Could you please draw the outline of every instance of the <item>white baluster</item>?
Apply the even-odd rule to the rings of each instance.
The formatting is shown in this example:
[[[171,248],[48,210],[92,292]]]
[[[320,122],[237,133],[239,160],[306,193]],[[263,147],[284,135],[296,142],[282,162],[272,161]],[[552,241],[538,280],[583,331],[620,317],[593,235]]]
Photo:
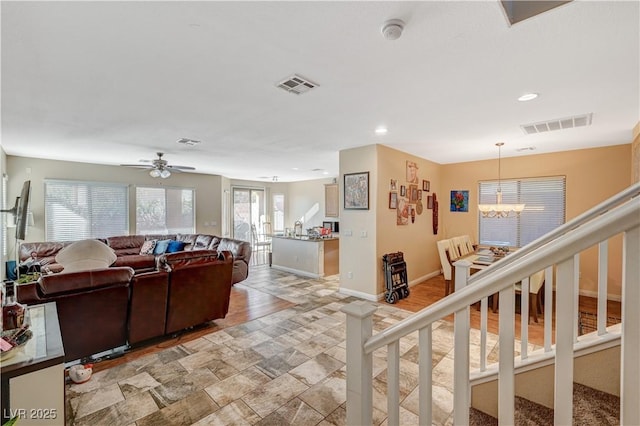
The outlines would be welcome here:
[[[579,290],[580,282],[579,284],[580,272],[580,254],[576,253],[574,256],[574,266],[573,277],[572,279],[574,291],[573,295],[574,299],[574,304],[576,311],[572,321],[574,326],[573,341],[577,343],[578,342],[579,314],[578,310],[579,308]]]
[[[552,340],[552,332],[553,312],[554,308],[553,303],[553,266],[548,266],[545,271],[545,288],[544,305],[544,352],[551,352]]]
[[[481,306],[480,337],[480,371],[486,371],[487,353],[487,339],[488,317],[488,298],[486,297],[481,300]]]
[[[608,311],[607,313],[608,271],[608,239],[599,243],[598,254],[599,252],[598,260],[599,258],[598,269],[598,297],[597,320],[597,334],[600,336],[606,334],[607,321]]]
[[[638,260],[640,256],[640,228],[636,227],[624,234],[623,241],[623,265],[622,288],[622,331],[621,354],[621,408],[620,425],[636,425],[640,424],[640,374],[640,362],[638,362],[638,354],[640,354],[640,307],[640,268]]]
[[[399,368],[400,361],[399,350],[399,341],[397,340],[387,346],[387,398],[388,426],[399,426],[399,407],[400,403],[399,394],[399,377],[400,373]]]
[[[372,336],[373,324],[372,315],[378,308],[365,301],[357,301],[343,307],[340,310],[347,315],[346,322],[346,350],[347,372],[347,412],[346,421],[347,425],[372,425],[372,377],[373,371],[372,354],[365,354],[363,346],[367,339]]]
[[[433,397],[432,386],[432,326],[430,325],[419,330],[419,409],[419,423],[422,425],[431,425],[433,416],[432,409],[432,401]]]
[[[498,383],[498,425],[514,425],[514,419],[515,401],[514,396],[515,389],[514,378],[514,363],[515,353],[514,349],[515,337],[515,290],[513,284],[499,292],[499,360]]]
[[[529,306],[530,302],[529,299],[530,295],[529,291],[530,277],[526,277],[521,280],[521,351],[521,360],[528,358],[528,333],[529,311]]]
[[[574,293],[575,256],[558,263],[556,293],[557,302],[556,317],[556,350],[555,373],[554,414],[554,425],[572,425],[573,399],[573,355],[574,333],[574,320],[577,316]]]

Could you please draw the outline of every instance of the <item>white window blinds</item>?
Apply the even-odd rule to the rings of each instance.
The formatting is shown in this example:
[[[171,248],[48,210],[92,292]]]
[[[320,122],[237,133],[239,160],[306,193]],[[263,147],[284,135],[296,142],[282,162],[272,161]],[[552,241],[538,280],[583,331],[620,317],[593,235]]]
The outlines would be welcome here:
[[[66,241],[93,238],[103,238],[112,236],[129,234],[128,207],[128,186],[124,184],[117,184],[90,182],[45,180],[45,232],[47,241]]]
[[[177,188],[136,187],[136,234],[195,233],[195,208],[194,203],[195,195],[193,189]]]
[[[502,203],[525,203],[525,208],[519,217],[497,218],[485,218],[479,215],[480,244],[493,246],[502,245],[521,247],[549,232],[565,222],[566,180],[564,176],[553,177],[501,180]],[[479,204],[496,203],[497,181],[479,182]]]

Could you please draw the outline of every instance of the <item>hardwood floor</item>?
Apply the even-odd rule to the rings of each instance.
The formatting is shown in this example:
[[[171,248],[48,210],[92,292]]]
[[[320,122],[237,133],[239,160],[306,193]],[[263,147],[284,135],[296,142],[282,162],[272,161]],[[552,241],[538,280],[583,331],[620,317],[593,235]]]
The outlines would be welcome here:
[[[416,312],[436,302],[444,297],[445,287],[443,275],[439,275],[424,282],[411,287],[411,292],[408,298],[399,300],[394,306],[413,312]],[[532,318],[529,324],[528,333],[530,343],[540,345],[544,345],[544,314],[540,315],[537,324]],[[589,297],[580,296],[579,301],[579,310],[593,314],[597,313],[597,299]],[[499,312],[494,313],[490,308],[488,314],[488,331],[492,333],[498,334],[498,324]],[[620,318],[621,312],[621,303],[609,300],[608,303],[608,316]],[[480,311],[472,306],[471,313],[471,326],[476,329],[480,329]],[[518,311],[516,317],[516,338],[520,338],[521,328],[521,317]],[[555,330],[555,314],[553,317],[552,330]],[[446,318],[453,322],[453,314]],[[594,320],[592,318],[588,318],[590,322]]]
[[[285,300],[243,285],[239,282],[232,289],[229,312],[226,318],[213,321],[206,325],[182,332],[174,337],[162,338],[155,341],[148,342],[143,346],[133,348],[123,355],[112,359],[107,359],[95,364],[94,371],[98,371],[126,363],[148,354],[152,354],[173,346],[196,339],[212,332],[243,323],[293,306],[294,304]],[[444,277],[440,275],[412,287],[409,298],[399,300],[394,306],[412,312],[416,312],[440,300],[444,295]],[[539,345],[544,345],[544,315],[540,315],[538,324],[531,320],[528,332],[530,342]],[[580,310],[596,314],[597,309],[597,303],[596,299],[580,296]],[[498,324],[499,312],[493,313],[489,308],[488,319],[488,330],[492,333],[498,334]],[[614,317],[620,317],[621,308],[619,302],[609,301],[608,308],[608,315]],[[473,328],[479,329],[480,319],[480,311],[472,307],[471,311],[471,324]],[[520,337],[520,317],[519,312],[516,316],[516,338]],[[449,315],[446,320],[453,321],[453,315]]]
[[[158,352],[170,347],[193,340],[208,334],[225,328],[244,323],[263,316],[288,308],[294,304],[285,300],[245,286],[240,283],[232,287],[231,292],[229,312],[225,318],[217,320],[196,328],[179,333],[174,337],[163,337],[146,343],[142,346],[135,347],[123,355],[115,358],[102,360],[94,365],[94,372],[106,369],[129,362],[146,355]]]

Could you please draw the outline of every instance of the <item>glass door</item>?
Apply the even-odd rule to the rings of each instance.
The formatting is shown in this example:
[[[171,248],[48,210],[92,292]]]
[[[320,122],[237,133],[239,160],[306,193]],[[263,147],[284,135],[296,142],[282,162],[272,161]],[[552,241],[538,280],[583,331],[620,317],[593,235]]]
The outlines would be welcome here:
[[[233,188],[233,238],[246,241],[252,241],[252,224],[259,233],[262,225],[266,221],[265,212],[265,193],[264,189],[241,188]]]

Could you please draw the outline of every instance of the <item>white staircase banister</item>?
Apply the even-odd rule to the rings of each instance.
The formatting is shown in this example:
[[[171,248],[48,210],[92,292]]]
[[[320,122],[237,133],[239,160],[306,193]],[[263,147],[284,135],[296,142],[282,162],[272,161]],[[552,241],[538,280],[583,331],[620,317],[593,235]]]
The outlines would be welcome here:
[[[364,351],[368,354],[410,333],[418,330],[446,316],[495,293],[506,287],[551,265],[595,245],[604,240],[637,226],[640,216],[640,197],[635,197],[617,208],[603,213],[597,222],[589,222],[571,231],[551,245],[546,245],[533,250],[526,259],[516,258],[502,267],[498,267],[500,263],[505,262],[518,253],[512,254],[470,277],[466,287],[431,305],[400,323],[393,325],[368,339],[364,345]],[[490,270],[491,274],[484,274]]]

